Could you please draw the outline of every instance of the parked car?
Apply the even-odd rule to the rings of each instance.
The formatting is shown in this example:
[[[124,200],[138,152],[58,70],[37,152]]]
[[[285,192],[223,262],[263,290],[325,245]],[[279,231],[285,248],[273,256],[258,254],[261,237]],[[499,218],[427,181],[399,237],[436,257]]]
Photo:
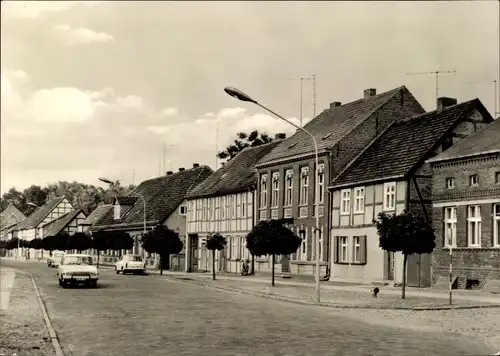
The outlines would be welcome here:
[[[127,254],[122,256],[121,260],[115,263],[115,268],[116,274],[122,273],[123,274],[129,273],[138,274],[146,274],[146,263],[140,255]]]
[[[48,268],[49,267],[58,267],[59,264],[62,258],[65,254],[65,252],[61,251],[53,251],[52,254],[52,256],[47,259]]]
[[[93,287],[97,287],[99,276],[97,267],[93,264],[93,260],[90,255],[82,254],[67,254],[62,257],[58,270],[57,275],[60,286],[65,287],[70,284],[74,285],[83,284]]]

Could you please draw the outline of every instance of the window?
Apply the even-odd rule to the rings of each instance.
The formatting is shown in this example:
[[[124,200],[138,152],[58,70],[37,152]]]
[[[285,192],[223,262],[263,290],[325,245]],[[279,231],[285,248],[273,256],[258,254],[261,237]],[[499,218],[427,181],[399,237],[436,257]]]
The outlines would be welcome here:
[[[340,251],[339,258],[340,262],[348,262],[348,239],[346,236],[342,236],[339,240],[340,240]]]
[[[186,215],[187,213],[187,206],[183,205],[181,206],[180,207],[180,215]]]
[[[395,182],[391,182],[389,183],[385,183],[384,186],[384,210],[394,210],[395,208],[395,190],[396,186]]]
[[[478,184],[478,175],[471,175],[469,178],[469,185],[472,186],[477,186]]]
[[[360,236],[354,236],[353,239],[353,255],[352,262],[357,263],[359,263],[361,260],[361,253]]]
[[[319,199],[319,203],[322,204],[324,201],[324,163],[320,163],[318,167],[318,175],[317,180],[318,178]]]
[[[226,214],[224,213],[226,213],[225,209],[226,203],[226,197],[224,196],[222,197],[221,198],[221,219],[225,219],[226,218]]]
[[[266,208],[267,206],[267,174],[263,174],[261,175],[260,186],[260,208]]]
[[[342,201],[341,210],[341,214],[346,215],[350,213],[350,198],[351,192],[348,188],[347,190],[342,190],[341,193]]]
[[[481,243],[481,206],[469,206],[468,209],[468,246],[473,247],[480,247]]]
[[[446,207],[444,210],[445,215],[444,224],[444,247],[456,247],[456,243],[457,243],[456,239],[457,219],[456,213],[457,209],[456,207]]]
[[[232,218],[236,218],[237,216],[237,197],[236,195],[232,195],[231,198],[232,217]]]
[[[195,205],[195,201],[190,201],[188,204],[188,212],[189,220],[192,221],[196,220],[196,214]]]
[[[360,188],[355,188],[354,192],[355,198],[355,213],[363,213],[364,211],[364,206],[365,188],[363,187],[358,187]]]
[[[493,211],[494,212],[493,217],[493,244],[491,244],[495,247],[500,247],[500,203],[496,204],[494,204]]]
[[[307,259],[307,253],[308,233],[308,227],[306,226],[307,227],[302,226],[301,229],[302,233],[300,235],[301,239],[302,237],[301,250],[301,255],[300,259],[303,261],[306,261]]]
[[[207,220],[207,200],[205,199],[203,199],[202,214],[202,220]]]
[[[293,170],[289,169],[286,171],[285,182],[285,199],[284,206],[288,206],[287,207],[292,205],[293,183]]]
[[[226,217],[227,219],[231,219],[232,218],[231,211],[231,196],[226,196]]]
[[[323,261],[323,237],[324,227],[323,227],[318,231],[319,237],[318,235],[319,243],[319,251],[320,261]]]
[[[220,218],[220,197],[216,197],[215,200],[215,220],[219,220]]]
[[[212,220],[213,216],[213,199],[209,198],[207,203],[208,205],[208,220]]]
[[[240,248],[239,253],[240,259],[244,259],[246,258],[245,254],[246,246],[246,241],[245,237],[240,237]]]
[[[451,189],[455,188],[455,179],[451,177],[450,178],[446,178],[446,189]]]
[[[300,191],[299,204],[302,205],[307,205],[308,201],[308,197],[309,177],[309,167],[305,166],[307,167],[301,167],[300,172]]]
[[[238,258],[237,253],[237,237],[231,237],[231,247],[232,255],[231,257],[233,260]]]
[[[247,197],[246,193],[242,193],[241,196],[241,217],[246,217],[247,201]]]
[[[495,172],[495,182],[496,184],[500,184],[500,172]]]
[[[279,197],[279,172],[274,172],[272,175],[272,192],[271,207],[275,208],[278,207]]]

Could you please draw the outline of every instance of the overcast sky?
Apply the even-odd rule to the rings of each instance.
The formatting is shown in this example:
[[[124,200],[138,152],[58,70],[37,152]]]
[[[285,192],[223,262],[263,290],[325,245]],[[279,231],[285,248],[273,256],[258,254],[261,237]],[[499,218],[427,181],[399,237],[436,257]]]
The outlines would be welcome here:
[[[233,99],[222,92],[225,85],[238,87],[278,112],[295,120],[300,116],[300,82],[287,77],[317,76],[317,114],[334,101],[348,102],[361,98],[364,88],[376,88],[379,93],[405,84],[427,111],[435,108],[435,75],[406,75],[406,73],[456,69],[457,73],[440,76],[440,95],[455,97],[462,101],[478,97],[493,115],[494,108],[494,80],[499,80],[499,1],[425,2],[227,2],[22,2],[1,1],[1,191],[61,180],[79,181],[99,185],[97,177],[102,176],[130,183],[157,176],[160,171],[189,167],[195,162],[215,167],[216,125],[219,121],[218,145],[220,149],[232,140],[236,132],[257,129],[272,133],[293,131],[287,124],[271,117],[257,107]],[[313,114],[311,81],[305,81],[303,95],[303,117],[310,118]],[[175,146],[168,149],[166,169],[160,167],[163,142]]]

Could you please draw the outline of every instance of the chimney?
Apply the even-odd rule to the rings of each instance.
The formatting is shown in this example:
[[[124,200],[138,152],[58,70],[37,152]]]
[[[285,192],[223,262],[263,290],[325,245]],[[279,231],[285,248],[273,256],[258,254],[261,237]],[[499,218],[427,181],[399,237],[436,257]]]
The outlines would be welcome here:
[[[449,106],[456,105],[457,103],[457,99],[455,98],[443,97],[439,97],[438,99],[437,97],[437,102],[436,107],[438,112],[442,111],[445,108]]]
[[[166,174],[168,176],[173,174],[173,171],[167,171]]]
[[[364,97],[365,99],[371,97],[376,96],[376,89],[372,88],[368,89],[365,89],[364,92]]]
[[[275,139],[284,139],[286,138],[286,134],[284,133],[279,133],[275,135]]]
[[[343,104],[340,102],[335,101],[335,102],[330,103],[330,109],[341,106]]]
[[[181,172],[185,170],[185,168],[181,167],[180,169],[179,167],[179,172]]]
[[[193,166],[193,168],[198,168],[199,166],[199,164],[198,163],[194,163]]]

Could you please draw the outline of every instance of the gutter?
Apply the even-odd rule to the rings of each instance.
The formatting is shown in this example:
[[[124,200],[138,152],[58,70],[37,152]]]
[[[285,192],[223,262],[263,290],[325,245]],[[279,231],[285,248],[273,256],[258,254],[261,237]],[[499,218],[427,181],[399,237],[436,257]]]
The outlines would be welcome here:
[[[460,155],[452,157],[438,158],[439,157],[432,158],[426,161],[426,163],[434,163],[461,159],[468,158],[472,158],[478,156],[486,155],[491,154],[500,153],[500,149],[493,149],[495,150],[491,150],[474,153]]]
[[[348,187],[360,185],[370,183],[377,183],[381,182],[394,180],[398,179],[405,178],[406,175],[395,175],[397,176],[392,176],[386,177],[367,180],[363,181],[359,181],[337,185],[333,185],[329,186],[329,190],[335,190],[335,189]]]
[[[281,164],[286,161],[292,160],[292,161],[300,159],[314,158],[315,154],[314,151],[311,153],[301,154],[277,159],[260,163],[253,166],[257,169],[264,168],[262,167],[277,165]],[[318,157],[329,153],[327,149],[323,148],[324,149],[318,149]]]
[[[115,229],[126,228],[143,227],[144,223],[145,222],[140,222],[136,223],[128,223],[116,224],[100,225],[92,227],[91,229],[94,230]],[[156,220],[154,221],[146,221],[146,225],[158,225],[160,221]]]

